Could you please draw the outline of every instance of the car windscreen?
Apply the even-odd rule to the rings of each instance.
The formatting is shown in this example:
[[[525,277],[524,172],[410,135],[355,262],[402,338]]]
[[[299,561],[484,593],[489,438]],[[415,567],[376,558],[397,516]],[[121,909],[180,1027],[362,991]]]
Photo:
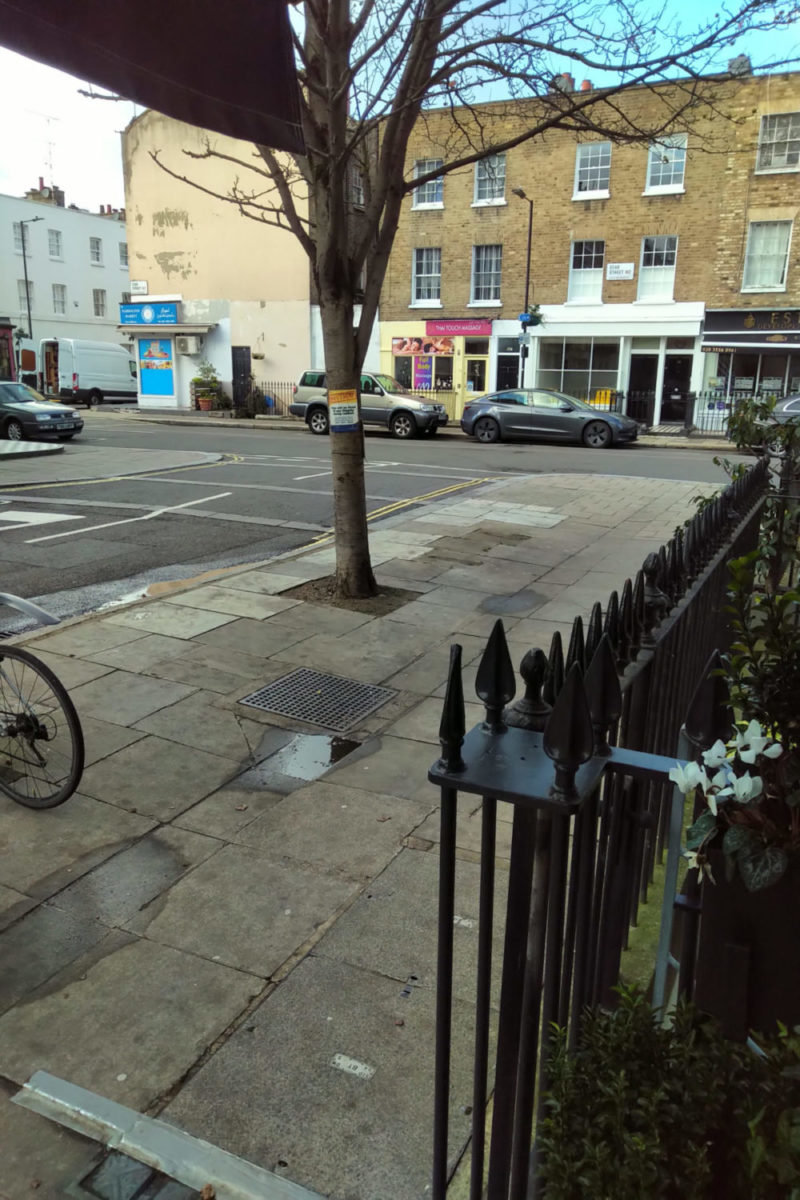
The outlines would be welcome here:
[[[0,386],[0,397],[6,401],[12,401],[15,403],[25,403],[41,401],[42,397],[22,383],[2,383]]]
[[[374,378],[381,387],[387,392],[391,393],[410,394],[409,389],[391,377],[384,375],[375,375]]]

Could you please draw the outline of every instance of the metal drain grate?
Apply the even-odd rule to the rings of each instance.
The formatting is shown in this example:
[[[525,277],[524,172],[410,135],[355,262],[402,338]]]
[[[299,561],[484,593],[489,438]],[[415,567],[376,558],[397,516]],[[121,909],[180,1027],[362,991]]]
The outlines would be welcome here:
[[[396,691],[301,667],[240,700],[241,704],[300,720],[339,732],[345,732],[397,695]]]

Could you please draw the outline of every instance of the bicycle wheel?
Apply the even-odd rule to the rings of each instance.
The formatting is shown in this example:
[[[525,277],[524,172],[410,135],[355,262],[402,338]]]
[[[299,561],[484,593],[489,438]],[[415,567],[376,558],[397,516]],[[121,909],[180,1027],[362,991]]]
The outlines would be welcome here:
[[[79,718],[65,689],[53,672],[28,651],[16,646],[0,646],[0,789],[15,801],[30,808],[41,809],[54,807],[66,801],[75,790],[83,772],[84,744]]]

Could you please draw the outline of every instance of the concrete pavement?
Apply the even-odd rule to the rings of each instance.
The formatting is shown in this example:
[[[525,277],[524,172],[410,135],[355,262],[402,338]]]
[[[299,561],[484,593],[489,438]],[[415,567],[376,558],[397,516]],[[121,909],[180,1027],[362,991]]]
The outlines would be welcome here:
[[[493,622],[502,614],[514,663],[616,587],[692,512],[696,483],[571,475],[540,475],[494,483],[467,498],[426,505],[374,526],[369,533],[378,581],[409,593],[386,617],[299,600],[286,592],[333,569],[333,548],[325,542],[203,584],[24,639],[67,684],[85,727],[88,764],[78,793],[59,809],[34,813],[0,797],[0,1195],[23,1200],[36,1178],[38,1197],[60,1197],[88,1165],[98,1147],[4,1101],[37,1070],[43,1070],[168,1122],[321,1195],[344,1200],[417,1200],[426,1194],[430,1169],[437,869],[437,795],[425,776],[437,753],[437,731],[451,641],[462,643],[468,726],[482,718],[473,690],[477,665]],[[468,1137],[479,863],[479,812],[466,797],[460,808],[451,1155],[455,1163]],[[388,690],[381,707],[354,717],[343,731],[240,703],[254,691],[303,668]],[[503,812],[497,841],[500,875],[508,863],[511,813]],[[317,683],[300,707],[308,718],[322,693]],[[503,933],[500,913],[494,933],[498,962]]]

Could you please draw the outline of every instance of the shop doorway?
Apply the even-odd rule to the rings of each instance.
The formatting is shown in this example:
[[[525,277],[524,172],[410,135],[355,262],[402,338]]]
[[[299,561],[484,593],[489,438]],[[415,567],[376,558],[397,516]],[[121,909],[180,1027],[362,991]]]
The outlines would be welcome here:
[[[690,387],[692,364],[692,356],[667,354],[665,358],[661,413],[661,423],[684,423]]]
[[[466,361],[466,389],[468,393],[484,393],[487,389],[488,358],[468,358]]]
[[[631,354],[627,403],[626,410],[628,415],[648,426],[652,425],[654,420],[655,400],[659,355],[655,354]]]

